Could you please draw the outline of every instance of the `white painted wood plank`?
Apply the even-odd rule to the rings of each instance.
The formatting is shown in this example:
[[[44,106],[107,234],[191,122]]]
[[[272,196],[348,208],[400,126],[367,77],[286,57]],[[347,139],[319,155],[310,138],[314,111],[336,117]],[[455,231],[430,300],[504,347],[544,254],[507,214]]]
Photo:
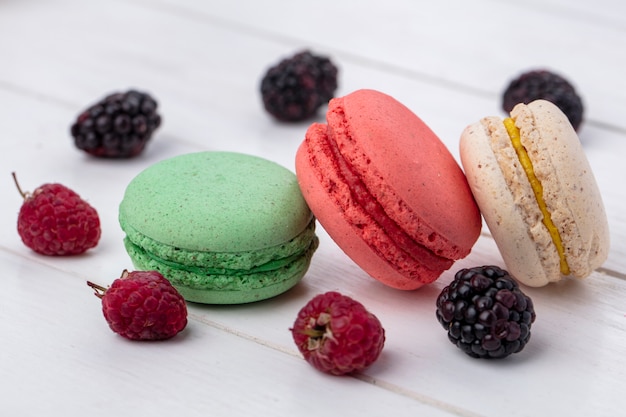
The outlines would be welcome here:
[[[189,329],[178,338],[153,347],[125,341],[109,332],[100,314],[98,301],[84,284],[84,274],[94,279],[93,273],[69,274],[12,255],[0,253],[10,291],[2,294],[3,332],[14,335],[6,347],[0,368],[8,374],[22,368],[14,387],[42,388],[45,403],[77,409],[93,404],[94,390],[99,398],[116,398],[128,391],[121,404],[112,404],[107,411],[141,404],[151,410],[150,395],[169,385],[159,380],[167,376],[181,391],[172,391],[171,408],[184,401],[192,414],[208,407],[227,407],[233,393],[243,391],[241,375],[255,382],[249,397],[265,395],[258,387],[267,375],[282,375],[275,383],[301,386],[308,394],[317,390],[338,389],[348,397],[364,395],[369,388],[356,388],[353,394],[333,378],[322,378],[298,357],[287,330],[303,302],[317,292],[336,289],[363,301],[382,321],[387,331],[387,343],[383,356],[359,379],[442,410],[454,410],[461,415],[491,415],[492,410],[514,414],[522,403],[526,405],[520,415],[534,415],[548,411],[558,414],[585,415],[612,415],[625,405],[620,389],[625,370],[618,366],[625,345],[622,295],[626,283],[598,275],[585,282],[529,292],[535,301],[539,318],[533,328],[533,337],[524,352],[504,362],[477,361],[467,357],[449,343],[434,317],[434,297],[451,275],[447,273],[438,284],[417,292],[400,292],[384,287],[367,277],[332,247],[332,243],[323,235],[323,244],[311,271],[302,284],[283,296],[261,303],[232,307],[190,306],[191,321]],[[227,404],[215,403],[216,397],[195,398],[198,393],[213,386],[215,379],[231,381],[219,397]],[[482,240],[471,262],[493,262],[493,248],[488,240]],[[65,369],[74,369],[64,382],[66,388],[57,394],[46,389],[55,375]],[[396,397],[388,401],[385,393],[367,393],[368,398],[396,403]],[[563,388],[562,394],[552,392],[547,396],[547,388],[555,386]],[[154,363],[168,364],[166,369],[152,369]],[[138,382],[147,384],[148,392],[137,389]],[[274,386],[278,395],[287,388]],[[25,410],[36,411],[40,402]],[[266,358],[265,348],[275,350]],[[42,353],[39,341],[47,342]],[[250,404],[239,404],[245,412]],[[5,398],[22,398],[16,393]],[[64,406],[70,394],[74,400]],[[471,264],[469,258],[458,265]],[[234,337],[224,337],[216,329]],[[489,381],[482,386],[475,381]],[[407,411],[415,409],[408,402]]]
[[[229,309],[207,307],[201,309],[207,317],[233,327],[245,324],[247,331],[257,338],[272,334],[271,339],[289,348],[289,335],[284,330],[295,316],[288,311],[297,311],[300,302],[319,292],[336,289],[363,301],[368,308],[377,314],[387,331],[386,353],[365,374],[377,381],[399,385],[441,401],[453,401],[459,406],[482,415],[494,415],[495,409],[502,415],[586,415],[597,412],[601,415],[611,415],[626,406],[621,394],[625,370],[619,365],[621,353],[626,346],[623,296],[626,286],[623,281],[597,274],[583,282],[573,282],[544,289],[526,290],[535,302],[538,317],[533,327],[533,335],[530,343],[523,352],[505,362],[476,361],[466,356],[449,343],[443,330],[434,318],[434,301],[441,288],[451,280],[453,271],[449,271],[434,285],[416,292],[403,293],[384,287],[367,277],[332,247],[332,243],[324,236],[312,269],[300,286],[271,304],[271,312],[262,304],[238,307],[236,315]],[[491,240],[482,239],[469,257],[455,265],[454,269],[488,263],[500,263]],[[274,323],[285,323],[276,329]],[[551,392],[548,387],[560,387]]]
[[[334,378],[310,371],[301,358],[265,340],[252,341],[236,334],[230,329],[208,325],[205,319],[192,314],[187,328],[172,340],[155,343],[130,342],[109,331],[100,310],[100,303],[81,278],[29,262],[22,258],[0,251],[5,283],[12,290],[0,292],[0,328],[6,336],[0,361],[0,372],[4,375],[0,408],[3,415],[35,416],[44,414],[105,416],[116,415],[192,416],[221,415],[235,416],[266,415],[284,416],[295,415],[314,416],[324,409],[327,413],[373,415],[371,410],[394,409],[394,414],[408,417],[420,413],[437,416],[450,416],[456,407],[443,403],[434,405],[388,389],[380,389],[373,383],[353,378]]]
[[[170,13],[225,26],[239,25],[252,34],[292,48],[307,46],[329,51],[346,59],[384,66],[390,71],[455,88],[466,88],[491,97],[499,102],[501,92],[512,78],[525,70],[538,67],[547,67],[562,73],[574,83],[585,99],[588,119],[626,129],[622,116],[626,109],[626,82],[623,77],[624,57],[619,53],[626,41],[626,32],[621,17],[624,5],[608,1],[605,8],[594,3],[569,9],[563,4],[553,5],[537,2],[526,5],[516,2],[489,1],[471,2],[462,1],[418,2],[402,0],[360,2],[358,6],[348,2],[320,1],[303,12],[299,3],[240,1],[218,8],[192,0],[162,0],[163,10]],[[588,12],[591,8],[604,10],[601,19],[593,19]],[[607,24],[607,15],[615,23]],[[157,7],[152,1],[149,7]],[[147,5],[143,0],[135,1]]]
[[[256,88],[264,67],[302,42],[332,52],[342,67],[341,93],[367,86],[395,95],[428,122],[456,156],[458,136],[464,125],[497,110],[496,71],[501,77],[517,64],[509,54],[497,57],[497,65],[469,61],[467,71],[455,70],[458,32],[444,33],[412,48],[430,60],[426,66],[414,56],[405,57],[408,39],[398,43],[388,19],[368,34],[361,25],[374,22],[375,10],[361,1],[360,22],[349,18],[329,32],[312,31],[317,18],[338,19],[350,10],[344,2],[325,15],[309,7],[296,27],[271,15],[279,9],[271,1],[263,11],[250,3],[236,14],[229,4],[206,8],[202,2],[171,2],[115,1],[99,4],[65,0],[5,2],[0,5],[0,112],[1,116],[0,166],[7,172],[1,181],[0,263],[7,278],[0,299],[0,325],[4,334],[14,334],[0,357],[0,369],[5,376],[21,370],[12,386],[3,383],[2,411],[21,409],[26,416],[50,409],[69,412],[91,406],[96,414],[124,413],[125,407],[136,406],[165,415],[184,403],[189,415],[232,410],[228,415],[259,414],[292,415],[311,398],[333,398],[316,413],[345,412],[375,415],[392,408],[401,415],[418,412],[460,415],[618,415],[626,406],[621,394],[625,371],[620,358],[625,346],[625,280],[597,273],[588,280],[531,291],[538,313],[531,343],[519,356],[498,363],[470,360],[448,343],[434,316],[434,297],[454,272],[449,270],[437,284],[418,292],[404,293],[386,288],[366,277],[321,230],[322,245],[304,282],[286,295],[257,304],[233,307],[190,306],[192,322],[186,336],[166,344],[147,345],[126,343],[108,331],[84,279],[111,280],[128,264],[117,222],[117,207],[126,184],[139,170],[167,156],[202,149],[227,149],[244,151],[267,157],[289,167],[307,124],[287,126],[272,122],[261,110]],[[382,319],[389,338],[381,360],[357,379],[320,376],[297,356],[288,331],[298,309],[314,293],[336,288],[360,300]],[[104,231],[102,243],[87,256],[65,259],[38,257],[22,246],[14,229],[19,200],[8,173],[17,169],[25,189],[49,180],[61,181],[77,190],[100,210]],[[67,129],[81,107],[111,89],[132,85],[145,86],[157,92],[166,120],[147,153],[132,161],[97,161],[73,150]],[[580,134],[606,200],[614,240],[607,268],[625,275],[626,259],[623,174],[624,134],[591,123]],[[578,15],[588,10],[583,2],[566,5],[551,0],[551,9],[521,12],[518,21],[534,14],[553,17],[555,10],[565,10],[554,21],[563,28],[578,28]],[[624,35],[597,22],[609,22],[612,15],[600,10],[586,25],[595,29],[588,41],[610,46]],[[453,267],[502,262],[492,241],[483,236],[470,256]],[[625,101],[605,90],[617,74],[611,72],[584,90],[619,108]],[[41,403],[23,404],[22,387],[42,392]],[[454,24],[463,8],[444,15],[437,4],[428,10]],[[391,2],[389,9],[410,15],[414,2]],[[156,409],[149,400],[166,389],[171,394]],[[464,42],[485,41],[485,32],[468,32]],[[605,63],[611,58],[603,48],[591,53]],[[408,28],[416,40],[425,28]],[[552,58],[569,65],[565,52]],[[519,10],[504,1],[498,10]],[[204,393],[208,389],[219,389],[218,398]],[[375,32],[381,36],[372,44],[367,43]],[[116,404],[102,398],[123,398]],[[50,307],[50,299],[63,302]],[[617,33],[614,40],[602,38]]]

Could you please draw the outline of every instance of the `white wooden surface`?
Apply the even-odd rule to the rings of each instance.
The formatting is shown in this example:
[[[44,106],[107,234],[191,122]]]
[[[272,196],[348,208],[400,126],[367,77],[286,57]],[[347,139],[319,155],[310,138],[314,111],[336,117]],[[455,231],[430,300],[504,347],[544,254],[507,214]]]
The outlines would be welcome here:
[[[626,219],[623,157],[626,153],[626,7],[621,0],[439,1],[398,0],[374,1],[290,1],[111,0],[105,2],[69,0],[0,0],[0,193],[2,197],[0,245],[1,284],[0,297],[0,416],[76,415],[229,416],[359,415],[431,416],[626,416]],[[142,169],[159,160],[182,153],[203,150],[234,150],[266,157],[293,169],[293,156],[309,122],[287,125],[274,122],[262,110],[257,86],[267,66],[303,47],[330,56],[340,68],[340,96],[359,88],[375,88],[397,97],[425,120],[458,157],[458,137],[464,126],[488,114],[500,114],[500,92],[511,78],[527,68],[548,67],[569,77],[584,96],[587,120],[579,133],[604,196],[612,234],[611,253],[603,268],[585,281],[528,290],[538,311],[531,341],[523,352],[500,362],[470,359],[448,342],[433,313],[436,295],[459,267],[503,263],[486,229],[470,256],[459,262],[435,284],[413,293],[385,288],[362,273],[320,229],[321,246],[303,283],[280,297],[255,304],[226,307],[189,305],[189,327],[174,339],[163,343],[132,343],[112,333],[105,324],[98,301],[84,282],[88,279],[107,285],[129,264],[117,222],[117,207],[127,183]],[[384,323],[388,342],[378,362],[362,374],[338,378],[320,374],[299,357],[288,331],[299,308],[314,294],[336,289],[363,302]],[[40,257],[23,246],[16,232],[16,219],[21,200],[11,181],[10,172],[16,170],[25,190],[56,180],[74,189],[98,208],[104,233],[98,248],[76,258]],[[151,91],[159,101],[164,123],[144,155],[132,161],[92,160],[73,147],[68,128],[80,110],[108,92],[130,87]]]

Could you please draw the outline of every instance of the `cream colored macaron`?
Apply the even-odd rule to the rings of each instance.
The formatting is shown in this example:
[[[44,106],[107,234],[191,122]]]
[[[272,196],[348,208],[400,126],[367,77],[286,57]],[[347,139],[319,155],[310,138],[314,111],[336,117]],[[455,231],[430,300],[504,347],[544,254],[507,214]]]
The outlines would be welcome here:
[[[568,276],[583,278],[588,276],[606,260],[609,247],[608,223],[598,187],[577,135],[563,112],[553,104],[543,99],[527,104],[519,104],[512,110],[510,118],[486,117],[466,128],[461,135],[460,146],[461,160],[471,189],[487,225],[496,242],[509,272],[522,283],[534,287],[544,286]]]

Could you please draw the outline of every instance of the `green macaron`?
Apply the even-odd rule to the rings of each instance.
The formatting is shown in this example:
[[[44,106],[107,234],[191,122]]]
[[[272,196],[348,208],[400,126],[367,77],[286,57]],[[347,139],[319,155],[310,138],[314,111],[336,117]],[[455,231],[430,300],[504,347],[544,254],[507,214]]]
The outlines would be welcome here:
[[[124,245],[136,269],[157,270],[170,280],[187,301],[211,304],[241,304],[270,298],[288,290],[298,283],[307,271],[318,241],[315,231],[315,220],[301,194],[295,174],[274,162],[250,155],[227,152],[199,152],[177,156],[154,164],[137,175],[128,185],[119,208],[119,222],[125,234]]]

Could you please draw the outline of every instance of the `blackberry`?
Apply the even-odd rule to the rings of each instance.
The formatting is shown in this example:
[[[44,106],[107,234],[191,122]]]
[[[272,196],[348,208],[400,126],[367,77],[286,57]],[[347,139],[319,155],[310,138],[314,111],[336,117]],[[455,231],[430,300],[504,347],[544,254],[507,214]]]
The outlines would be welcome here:
[[[516,104],[521,103],[527,104],[537,99],[544,99],[551,102],[561,109],[568,118],[574,129],[578,131],[583,119],[583,105],[582,100],[571,83],[563,77],[548,70],[533,70],[522,74],[517,78],[511,81],[503,94],[502,109],[508,113],[511,111]]]
[[[316,56],[305,50],[281,61],[276,65],[268,69],[261,82],[260,89],[264,106],[267,111],[280,121],[300,121],[313,116],[322,105],[327,103],[333,97],[337,87],[337,68],[328,57]]]
[[[502,358],[521,351],[529,341],[531,326],[536,317],[532,300],[521,291],[516,281],[504,270],[496,266],[483,266],[459,270],[455,275],[453,282],[442,290],[436,301],[436,315],[439,322],[448,332],[448,339],[467,354],[476,358]]]
[[[154,132],[161,125],[161,117],[157,112],[158,103],[149,94],[133,90],[122,93],[114,93],[107,96],[81,113],[71,127],[71,133],[76,147],[94,156],[112,158],[128,158],[133,157],[141,153]]]

